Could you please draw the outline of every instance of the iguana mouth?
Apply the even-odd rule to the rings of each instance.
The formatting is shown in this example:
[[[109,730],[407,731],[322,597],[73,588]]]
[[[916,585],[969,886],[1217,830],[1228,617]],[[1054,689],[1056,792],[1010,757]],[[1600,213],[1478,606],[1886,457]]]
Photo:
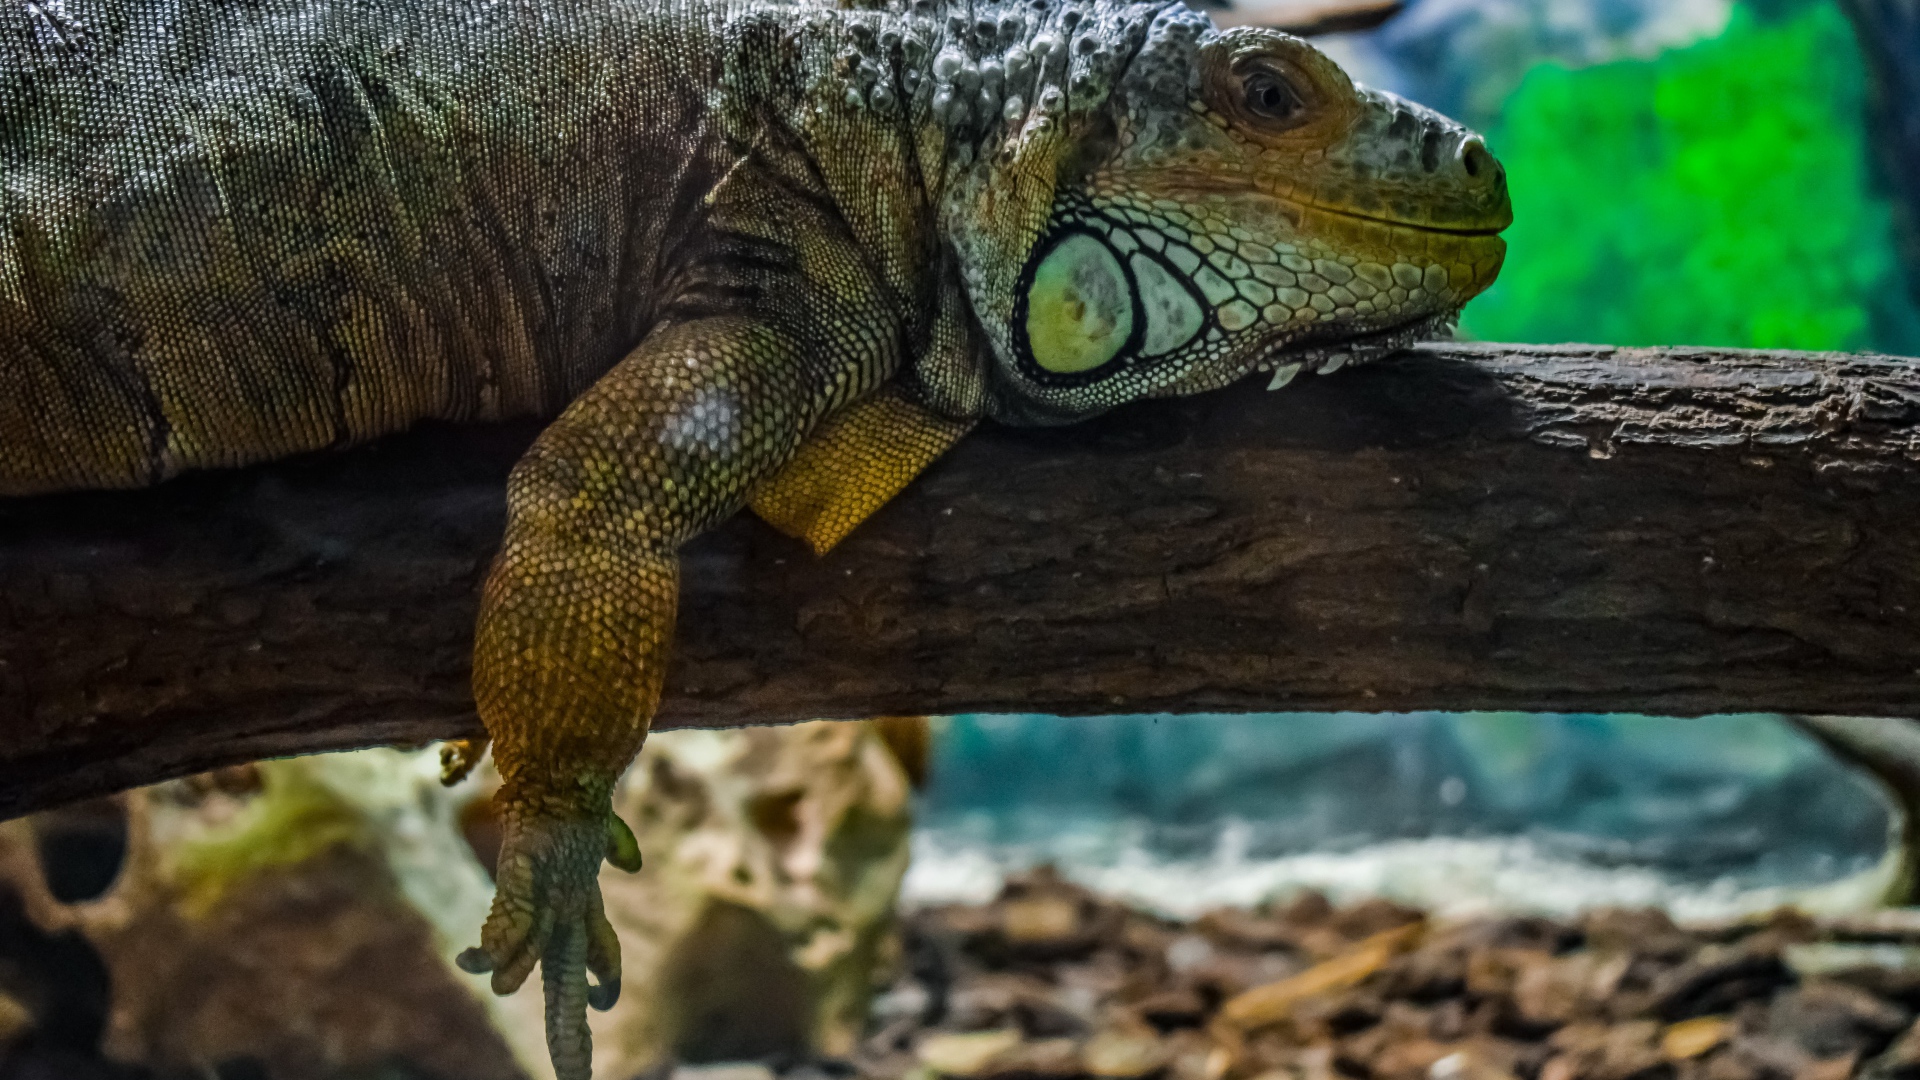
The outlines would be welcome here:
[[[1317,212],[1350,219],[1386,225],[1395,228],[1422,233],[1455,236],[1466,238],[1486,238],[1499,236],[1507,226],[1491,226],[1479,228],[1453,228],[1365,214],[1315,203],[1299,203],[1299,205]]]
[[[1170,190],[1193,195],[1258,195],[1295,208],[1304,213],[1322,214],[1422,233],[1472,238],[1489,238],[1498,236],[1511,225],[1510,212],[1495,216],[1495,223],[1472,227],[1445,226],[1365,213],[1353,209],[1295,197],[1281,196],[1235,177],[1216,177],[1186,169],[1166,171],[1166,182],[1154,186],[1156,190]]]

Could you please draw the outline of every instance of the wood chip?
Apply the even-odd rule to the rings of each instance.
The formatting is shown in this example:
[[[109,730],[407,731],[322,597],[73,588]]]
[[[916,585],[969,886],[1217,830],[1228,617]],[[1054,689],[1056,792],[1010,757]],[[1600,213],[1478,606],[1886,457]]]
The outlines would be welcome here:
[[[1368,937],[1347,951],[1292,977],[1245,991],[1226,1002],[1220,1012],[1220,1022],[1245,1030],[1266,1026],[1283,1020],[1301,1003],[1309,999],[1352,987],[1377,972],[1396,956],[1417,944],[1426,931],[1426,922],[1409,923]]]
[[[1723,1017],[1707,1016],[1675,1023],[1666,1028],[1661,1037],[1660,1050],[1669,1058],[1676,1060],[1688,1060],[1701,1056],[1725,1042],[1732,1032],[1732,1025]]]

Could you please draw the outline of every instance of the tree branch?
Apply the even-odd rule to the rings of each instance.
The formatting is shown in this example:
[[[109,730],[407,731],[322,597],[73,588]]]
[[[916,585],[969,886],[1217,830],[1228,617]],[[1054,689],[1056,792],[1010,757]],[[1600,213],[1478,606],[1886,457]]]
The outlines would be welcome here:
[[[1825,746],[1834,755],[1878,780],[1894,805],[1896,817],[1890,842],[1899,860],[1882,899],[1887,906],[1910,907],[1916,898],[1916,870],[1920,870],[1920,725],[1903,718],[1794,715],[1786,719]]]
[[[1693,714],[1734,711],[1919,715],[1920,695],[1920,369],[1904,359],[1826,354],[1441,345],[1267,395],[1252,383],[1205,397],[1143,404],[1073,429],[981,431],[822,560],[751,519],[733,522],[687,549],[678,656],[658,726],[706,726],[904,713],[1485,709]],[[503,477],[536,428],[427,428],[349,452],[185,478],[145,492],[75,494],[0,503],[0,815],[250,758],[474,733],[467,659],[476,591],[503,525]]]

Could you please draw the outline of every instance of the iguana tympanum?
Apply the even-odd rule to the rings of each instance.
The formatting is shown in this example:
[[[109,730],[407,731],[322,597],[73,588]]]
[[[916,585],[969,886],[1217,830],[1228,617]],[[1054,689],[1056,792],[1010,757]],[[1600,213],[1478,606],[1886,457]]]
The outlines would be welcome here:
[[[1328,371],[1439,332],[1498,272],[1510,213],[1503,171],[1476,136],[1420,106],[1359,86],[1306,42],[1268,29],[1218,30],[1180,2],[903,0],[883,9],[685,0],[0,0],[0,495],[150,485],[188,469],[246,464],[370,439],[425,419],[555,418],[510,476],[508,531],[483,591],[473,688],[501,770],[506,833],[494,910],[464,964],[509,993],[542,963],[551,1051],[565,1080],[589,1075],[585,1005],[608,1006],[619,990],[619,951],[595,886],[601,858],[638,862],[609,792],[643,740],[660,694],[675,618],[678,546],[744,505],[824,551],[984,417],[1015,424],[1067,423],[1137,398],[1194,393],[1262,372]]]

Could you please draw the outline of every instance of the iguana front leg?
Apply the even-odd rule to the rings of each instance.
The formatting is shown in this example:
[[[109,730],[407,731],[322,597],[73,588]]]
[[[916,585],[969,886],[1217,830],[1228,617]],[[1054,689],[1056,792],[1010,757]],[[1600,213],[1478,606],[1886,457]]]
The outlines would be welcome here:
[[[631,839],[609,808],[612,787],[643,741],[660,695],[676,618],[678,545],[737,509],[753,482],[787,461],[823,412],[850,389],[882,377],[872,356],[842,356],[750,316],[717,316],[660,328],[547,429],[511,475],[507,535],[484,591],[475,650],[475,694],[504,783],[498,797],[505,829],[494,904],[479,947],[462,955],[462,967],[492,973],[495,992],[513,992],[540,961],[547,995],[548,1039],[558,1077],[579,1080],[591,1072],[585,1006],[610,1007],[618,992],[619,946],[601,908],[596,872],[613,839]],[[600,981],[589,988],[586,968]]]

